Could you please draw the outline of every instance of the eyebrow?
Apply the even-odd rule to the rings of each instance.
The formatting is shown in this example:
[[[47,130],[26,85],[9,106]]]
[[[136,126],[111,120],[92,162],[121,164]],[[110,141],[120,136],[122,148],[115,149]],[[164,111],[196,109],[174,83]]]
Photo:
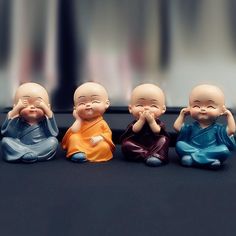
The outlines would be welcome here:
[[[91,97],[101,97],[98,95],[91,95]]]
[[[136,100],[147,100],[144,98],[139,98]]]
[[[26,95],[24,96],[21,97],[23,98],[31,98],[33,96]],[[44,99],[42,97],[39,96],[37,97],[34,98],[40,99]]]
[[[158,100],[156,99],[151,99],[150,101],[154,102],[158,102]],[[149,99],[142,98],[138,98],[138,100],[147,100]]]
[[[211,100],[208,100],[208,102],[216,104],[215,101]]]
[[[79,95],[78,100],[82,98],[85,98],[85,96],[80,96]]]
[[[212,103],[216,104],[215,101],[214,101],[210,99],[211,100],[207,100],[208,103]],[[192,102],[199,103],[202,101],[196,100],[195,100]]]

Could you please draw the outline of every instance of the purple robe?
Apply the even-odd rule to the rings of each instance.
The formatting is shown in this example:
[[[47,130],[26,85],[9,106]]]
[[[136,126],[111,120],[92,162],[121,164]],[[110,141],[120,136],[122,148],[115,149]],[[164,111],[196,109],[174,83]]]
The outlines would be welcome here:
[[[145,123],[142,129],[137,133],[133,132],[132,128],[136,120],[129,124],[125,132],[121,137],[121,145],[122,151],[125,157],[130,160],[137,161],[145,161],[148,157],[152,156],[156,157],[163,162],[168,162],[168,158],[169,140],[170,142],[169,136],[165,129],[164,123],[157,119],[156,122],[160,125],[161,129],[159,134],[154,134],[147,123]]]

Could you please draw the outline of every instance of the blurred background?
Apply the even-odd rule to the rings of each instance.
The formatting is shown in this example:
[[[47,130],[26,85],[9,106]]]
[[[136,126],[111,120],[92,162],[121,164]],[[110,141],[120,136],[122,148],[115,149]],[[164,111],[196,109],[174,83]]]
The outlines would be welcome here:
[[[88,0],[0,0],[0,107],[12,107],[12,99],[16,89],[21,83],[32,81],[42,84],[49,92],[54,110],[71,110],[73,106],[73,93],[77,86],[86,81],[93,81],[100,82],[108,90],[112,106],[127,106],[132,88],[141,83],[149,82],[158,84],[165,92],[168,107],[186,106],[188,102],[188,95],[192,87],[200,83],[212,83],[222,88],[226,96],[226,105],[231,108],[236,108],[236,13],[236,0]]]

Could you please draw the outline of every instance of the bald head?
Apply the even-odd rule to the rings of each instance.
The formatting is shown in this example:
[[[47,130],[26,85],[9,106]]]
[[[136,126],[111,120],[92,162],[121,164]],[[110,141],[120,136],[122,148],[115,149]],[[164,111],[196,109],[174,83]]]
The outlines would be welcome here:
[[[131,95],[131,99],[130,103],[131,105],[135,103],[136,103],[137,99],[141,98],[148,99],[154,99],[158,100],[161,104],[165,105],[165,96],[162,90],[157,86],[153,84],[142,84],[134,88]]]
[[[102,100],[107,101],[108,101],[108,94],[105,88],[101,85],[97,83],[93,82],[86,82],[77,88],[74,94],[74,104],[76,105],[79,97],[88,96],[99,96]]]
[[[14,101],[15,105],[16,104],[20,98],[29,97],[36,98],[40,98],[47,104],[49,104],[49,97],[47,92],[45,88],[40,85],[36,83],[31,83],[31,82],[29,83],[25,83],[19,86],[16,91]]]
[[[213,101],[218,104],[223,106],[225,103],[225,99],[223,91],[218,87],[213,85],[205,84],[201,84],[203,85],[199,85],[193,88],[190,94],[189,98],[189,102],[190,104],[197,100],[209,101]]]

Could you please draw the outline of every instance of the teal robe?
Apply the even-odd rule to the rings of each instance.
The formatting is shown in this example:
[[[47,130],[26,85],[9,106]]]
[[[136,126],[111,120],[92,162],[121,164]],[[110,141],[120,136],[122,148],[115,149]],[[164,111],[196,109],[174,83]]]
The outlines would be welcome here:
[[[34,158],[35,156],[35,161],[42,161],[51,159],[54,155],[56,151],[58,145],[58,141],[56,137],[58,133],[58,129],[56,123],[55,118],[53,117],[49,119],[46,118],[39,122],[38,124],[30,125],[21,118],[19,117],[12,119],[6,119],[1,128],[1,132],[4,137],[2,140],[2,149],[3,159],[10,162],[21,161],[22,157],[26,154],[30,153]]]
[[[197,121],[192,124],[187,124],[182,126],[176,145],[176,151],[181,158],[186,155],[190,155],[192,158],[195,164],[205,165],[213,163],[215,160],[219,160],[221,163],[227,159],[230,155],[231,151],[235,148],[235,140],[233,135],[231,136],[227,135],[226,126],[218,123],[214,123],[206,128],[201,128]]]

